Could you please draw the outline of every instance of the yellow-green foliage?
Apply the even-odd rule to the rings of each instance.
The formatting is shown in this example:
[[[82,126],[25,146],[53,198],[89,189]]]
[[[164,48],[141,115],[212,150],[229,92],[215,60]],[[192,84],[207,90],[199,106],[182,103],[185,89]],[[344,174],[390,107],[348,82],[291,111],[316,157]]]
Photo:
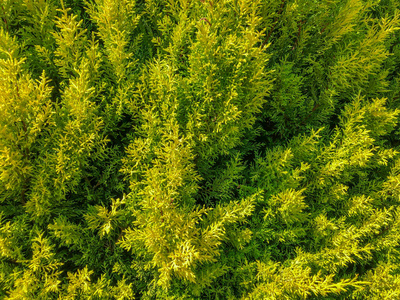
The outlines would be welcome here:
[[[387,299],[398,299],[400,295],[400,133],[398,121],[400,110],[400,3],[395,0],[254,0],[168,0],[0,0],[0,299]]]

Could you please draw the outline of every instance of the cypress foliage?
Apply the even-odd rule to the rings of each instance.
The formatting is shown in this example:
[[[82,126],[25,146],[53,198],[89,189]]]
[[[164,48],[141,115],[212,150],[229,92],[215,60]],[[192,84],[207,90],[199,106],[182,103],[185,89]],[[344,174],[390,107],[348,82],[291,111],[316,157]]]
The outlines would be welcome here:
[[[400,3],[395,0],[263,0],[222,0],[218,1],[160,0],[0,0],[0,299],[369,299],[396,299],[400,297],[400,127]]]

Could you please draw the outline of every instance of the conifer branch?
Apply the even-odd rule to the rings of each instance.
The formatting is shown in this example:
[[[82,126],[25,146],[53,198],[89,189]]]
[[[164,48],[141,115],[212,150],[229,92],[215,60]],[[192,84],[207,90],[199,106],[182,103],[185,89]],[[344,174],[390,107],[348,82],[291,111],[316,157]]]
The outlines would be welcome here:
[[[209,20],[205,17],[203,17],[199,20],[201,21],[202,20],[207,22],[210,27],[211,25],[211,24]]]
[[[279,10],[276,17],[275,18],[273,22],[273,26],[272,27],[265,38],[261,45],[261,49],[265,44],[267,44],[271,35],[274,30],[277,23],[278,23],[278,19],[281,14],[282,14],[286,0],[282,0]]]
[[[4,23],[6,26],[6,31],[9,32],[9,27],[6,16],[6,12],[3,3],[1,6],[3,13],[3,15],[2,19]]]
[[[320,34],[323,34],[324,33],[326,29],[329,24],[329,22],[327,22],[327,23],[323,25],[322,29],[320,30]]]
[[[302,26],[305,22],[305,20],[301,20],[299,23],[298,27],[298,31],[297,33],[295,42],[292,48],[293,51],[296,47],[299,41],[300,36],[301,32]]]
[[[318,104],[315,104],[310,113],[301,121],[300,126],[303,126],[307,120],[311,117],[314,112],[319,108],[320,104],[316,103]]]

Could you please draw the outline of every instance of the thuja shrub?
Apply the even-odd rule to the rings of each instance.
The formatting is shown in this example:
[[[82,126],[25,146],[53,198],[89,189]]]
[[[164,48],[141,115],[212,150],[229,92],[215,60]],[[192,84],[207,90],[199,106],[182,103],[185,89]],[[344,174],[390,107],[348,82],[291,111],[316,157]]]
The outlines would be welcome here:
[[[400,2],[396,0],[168,0],[0,0],[0,299],[396,299],[400,298],[400,129]]]

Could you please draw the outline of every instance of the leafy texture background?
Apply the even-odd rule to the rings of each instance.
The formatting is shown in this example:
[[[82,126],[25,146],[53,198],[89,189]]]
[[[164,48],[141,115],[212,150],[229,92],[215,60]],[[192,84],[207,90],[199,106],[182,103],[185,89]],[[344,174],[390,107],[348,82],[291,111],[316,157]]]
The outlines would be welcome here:
[[[400,5],[398,0],[219,0],[0,0],[0,299],[394,299],[400,299],[400,132],[398,123],[400,110]]]

